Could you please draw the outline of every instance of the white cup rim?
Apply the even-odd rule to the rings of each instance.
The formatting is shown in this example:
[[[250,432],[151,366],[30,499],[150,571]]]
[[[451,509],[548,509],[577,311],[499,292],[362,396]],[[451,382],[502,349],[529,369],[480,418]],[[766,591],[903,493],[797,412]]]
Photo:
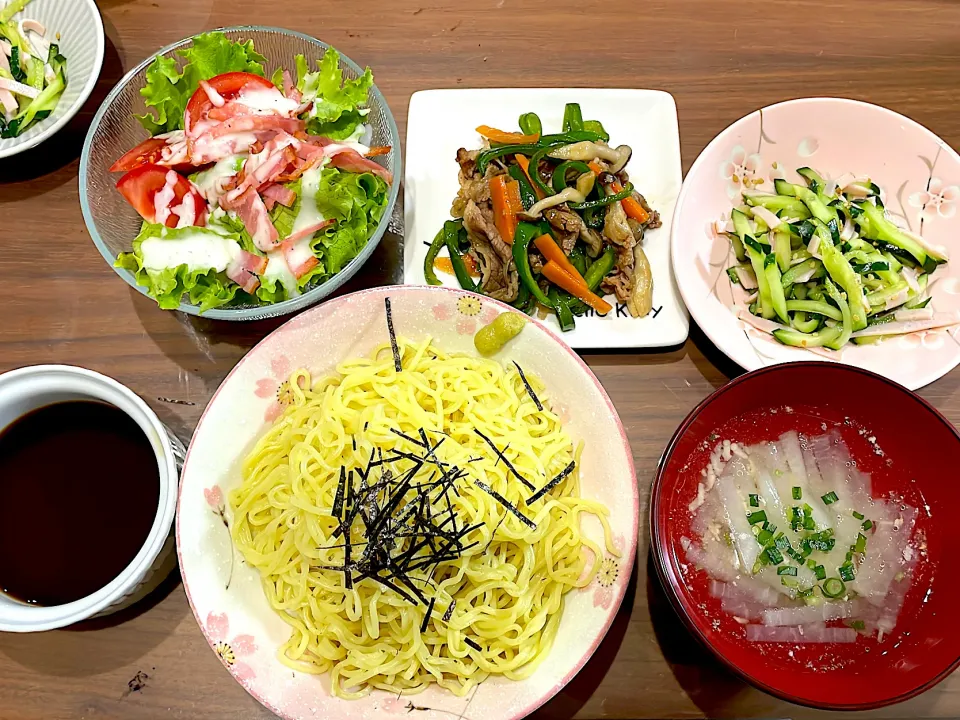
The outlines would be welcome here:
[[[6,391],[17,384],[47,382],[46,388],[52,391],[72,392],[111,404],[128,414],[141,428],[153,447],[157,459],[160,487],[158,506],[149,534],[135,557],[113,580],[92,594],[69,603],[53,606],[36,606],[21,604],[0,604],[0,631],[17,632],[37,632],[64,627],[96,615],[136,589],[161,551],[169,535],[174,518],[178,488],[178,472],[175,453],[167,430],[153,411],[136,393],[112,378],[89,369],[67,365],[36,365],[17,369],[0,374],[0,405]]]

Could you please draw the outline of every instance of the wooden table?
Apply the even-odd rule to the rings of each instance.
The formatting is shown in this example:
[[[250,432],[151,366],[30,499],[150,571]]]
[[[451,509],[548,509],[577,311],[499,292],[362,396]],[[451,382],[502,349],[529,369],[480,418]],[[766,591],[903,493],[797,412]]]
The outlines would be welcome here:
[[[746,113],[772,102],[805,95],[842,95],[881,104],[913,117],[956,146],[960,141],[960,4],[944,0],[849,0],[760,3],[708,0],[585,3],[568,0],[366,0],[282,0],[99,0],[108,41],[103,71],[93,97],[70,127],[35,151],[0,163],[0,272],[4,299],[0,317],[0,370],[38,363],[73,363],[109,374],[136,390],[186,442],[212,392],[236,361],[279,322],[219,323],[161,311],[118,279],[100,258],[83,226],[77,191],[78,158],[85,130],[101,100],[127,69],[169,42],[218,26],[249,23],[281,24],[326,40],[362,64],[370,64],[404,134],[408,99],[415,90],[440,87],[589,86],[661,88],[674,94],[678,104],[685,170],[715,133]],[[273,717],[226,674],[200,633],[176,576],[144,602],[114,617],[40,635],[0,635],[0,718],[220,718],[234,720]],[[536,718],[815,717],[826,715],[779,702],[733,678],[682,629],[652,572],[645,527],[640,536],[638,571],[616,623],[597,654],[565,691],[536,714]],[[686,345],[666,352],[591,353],[586,358],[615,401],[633,444],[644,518],[657,460],[671,433],[696,403],[739,371],[694,328]],[[870,715],[878,717],[960,717],[960,677],[953,677],[917,699]],[[390,235],[351,289],[398,280],[401,237]],[[952,419],[960,421],[960,373],[955,372],[921,392]],[[131,691],[127,684],[140,670],[148,676],[141,690]]]

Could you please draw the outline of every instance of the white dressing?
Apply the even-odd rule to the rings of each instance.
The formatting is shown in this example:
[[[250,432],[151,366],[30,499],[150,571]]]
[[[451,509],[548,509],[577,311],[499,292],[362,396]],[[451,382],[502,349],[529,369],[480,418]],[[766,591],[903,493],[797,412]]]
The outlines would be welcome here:
[[[147,238],[141,242],[140,251],[144,267],[148,270],[160,270],[186,265],[190,271],[214,269],[219,272],[224,271],[232,260],[240,254],[241,248],[237,242],[212,232],[199,229],[194,232],[178,232],[176,238],[167,237],[166,231],[159,237]]]
[[[298,102],[286,97],[277,88],[258,88],[254,89],[246,89],[237,96],[236,101],[252,109],[255,113],[262,114],[276,113],[285,116],[291,116],[299,106]]]
[[[324,157],[324,162],[305,171],[302,176],[301,185],[300,205],[299,212],[293,226],[291,234],[295,234],[301,231],[326,220],[317,208],[316,197],[319,190],[322,166],[327,161]]]
[[[285,259],[282,251],[276,250],[267,253],[268,263],[266,268],[262,276],[262,281],[272,280],[280,283],[287,291],[289,298],[297,297],[301,294],[298,287],[297,281],[290,269]]]
[[[245,159],[243,155],[232,154],[219,161],[212,167],[197,174],[194,183],[204,198],[214,204],[224,192],[224,184],[239,172],[244,163]]]

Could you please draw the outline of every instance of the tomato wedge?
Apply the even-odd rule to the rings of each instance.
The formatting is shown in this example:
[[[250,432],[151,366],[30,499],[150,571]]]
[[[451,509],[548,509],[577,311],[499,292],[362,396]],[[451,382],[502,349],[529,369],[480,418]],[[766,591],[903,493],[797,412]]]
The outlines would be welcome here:
[[[157,164],[162,158],[162,151],[166,144],[166,140],[158,138],[149,138],[119,158],[110,168],[109,172],[127,172],[145,164]]]
[[[187,225],[205,226],[207,202],[189,180],[173,170],[152,164],[144,164],[126,173],[117,184],[117,189],[142,217],[150,223],[161,222],[169,227],[177,227],[182,218]],[[158,200],[157,195],[162,192],[165,194]]]
[[[244,72],[230,72],[212,78],[207,81],[210,87],[214,90],[228,103],[247,89],[273,89],[280,93],[270,80],[255,74]],[[185,113],[185,128],[190,135],[190,129],[196,127],[197,123],[206,117],[214,105],[205,89],[201,85],[194,93],[187,105]]]

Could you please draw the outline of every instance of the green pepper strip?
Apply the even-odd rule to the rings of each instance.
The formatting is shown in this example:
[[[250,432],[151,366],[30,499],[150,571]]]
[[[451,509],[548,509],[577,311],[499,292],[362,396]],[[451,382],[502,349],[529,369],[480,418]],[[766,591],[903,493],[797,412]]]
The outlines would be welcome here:
[[[583,125],[584,131],[593,132],[599,135],[601,140],[605,142],[609,142],[609,135],[605,130],[600,121],[594,120],[584,121]]]
[[[445,221],[443,229],[444,241],[447,247],[455,274],[460,285],[464,289],[473,292],[477,292],[477,287],[471,278],[459,251],[458,242],[458,237],[460,229],[460,223],[453,221]]]
[[[538,115],[532,112],[528,112],[521,115],[519,119],[519,126],[523,134],[528,135],[542,135],[542,124]]]
[[[584,280],[591,292],[596,292],[602,281],[614,268],[616,257],[616,253],[613,247],[607,247],[603,254],[598,257],[589,267],[584,275]],[[571,310],[576,314],[581,314],[587,310],[586,304],[579,301],[571,305]]]
[[[511,165],[508,170],[509,176],[518,182],[521,200],[524,209],[528,209],[537,202],[537,197],[525,173],[519,165]]]
[[[583,219],[588,228],[595,230],[602,230],[605,219],[605,213],[599,208],[589,208],[584,212]]]
[[[573,249],[568,255],[568,259],[582,276],[586,273],[587,266],[586,263],[586,258],[583,247],[580,243],[577,243]]]
[[[441,228],[433,240],[425,258],[423,270],[425,279],[428,285],[437,286],[442,285],[442,282],[437,278],[434,265],[440,250],[445,245],[445,228]]]
[[[562,192],[567,187],[566,175],[569,170],[575,170],[578,178],[581,174],[592,172],[585,162],[574,160],[568,160],[563,162],[554,170],[551,181],[553,188],[556,193]]]
[[[561,293],[556,287],[552,287],[549,293],[549,298],[552,306],[556,314],[562,331],[565,332],[575,329],[575,322],[573,313],[567,299],[573,300],[568,294],[566,298],[561,297]]]
[[[574,210],[579,211],[605,206],[624,199],[631,196],[634,190],[632,183],[627,183],[627,185],[621,192],[604,197],[597,200],[580,203],[568,203],[568,207]]]
[[[580,105],[577,103],[566,103],[563,118],[563,128],[564,132],[575,131],[582,131],[584,127]]]
[[[477,168],[480,173],[485,173],[487,166],[491,160],[505,155],[518,154],[530,155],[540,149],[572,144],[583,141],[597,141],[601,139],[599,134],[592,132],[582,131],[557,134],[543,135],[536,144],[510,144],[493,147],[480,153],[477,159]]]
[[[540,148],[533,153],[530,159],[528,170],[532,181],[547,197],[556,194],[553,189],[544,182],[540,175],[539,168],[539,162],[544,157],[554,148],[562,144],[550,145]]]
[[[534,238],[539,236],[539,228],[531,223],[520,222],[517,227],[512,248],[513,257],[518,273],[520,281],[538,302],[547,307],[554,307],[550,299],[543,292],[534,278],[530,265],[528,251],[529,245]]]
[[[518,295],[516,300],[509,304],[518,309],[523,310],[529,302],[531,295],[527,286],[521,283],[518,288]]]

